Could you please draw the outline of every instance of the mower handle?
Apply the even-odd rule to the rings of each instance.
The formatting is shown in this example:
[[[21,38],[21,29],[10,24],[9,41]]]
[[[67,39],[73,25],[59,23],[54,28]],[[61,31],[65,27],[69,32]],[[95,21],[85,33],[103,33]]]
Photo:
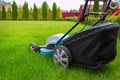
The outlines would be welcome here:
[[[76,24],[63,36],[57,41],[55,45],[58,46],[62,44],[62,42],[63,38],[71,32],[79,23],[84,21],[85,17],[86,17],[85,12],[87,8],[88,2],[91,0],[86,0],[84,7],[80,15],[80,17]],[[101,21],[105,20],[105,19],[107,15],[108,9],[110,9],[109,4],[110,6],[111,0],[108,0],[108,3],[106,7],[104,12],[102,13],[95,12],[91,13],[88,13],[88,15],[91,14],[103,14],[101,18],[100,16],[100,19],[93,24],[92,26],[94,26]],[[105,1],[107,0],[102,0]],[[98,1],[100,0],[96,0]]]

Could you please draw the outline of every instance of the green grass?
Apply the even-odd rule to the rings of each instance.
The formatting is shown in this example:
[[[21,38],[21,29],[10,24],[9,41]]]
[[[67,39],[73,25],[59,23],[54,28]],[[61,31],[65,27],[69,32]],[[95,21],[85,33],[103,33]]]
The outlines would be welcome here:
[[[58,66],[54,64],[51,58],[52,57],[45,56],[38,53],[34,53],[29,50],[28,47],[31,42],[34,42],[40,45],[41,45],[45,44],[47,37],[51,35],[59,33],[63,33],[67,31],[71,26],[75,24],[75,22],[59,21],[0,21],[0,80],[120,80],[120,40],[118,40],[118,43],[117,48],[118,52],[117,56],[115,60],[109,64],[99,69],[95,70],[90,69],[86,69],[82,67],[74,67],[65,69]],[[72,33],[78,30],[83,26],[79,25]]]

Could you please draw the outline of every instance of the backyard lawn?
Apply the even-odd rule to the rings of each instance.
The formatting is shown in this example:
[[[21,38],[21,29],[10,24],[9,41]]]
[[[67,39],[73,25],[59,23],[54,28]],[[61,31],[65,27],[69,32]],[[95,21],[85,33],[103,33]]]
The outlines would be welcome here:
[[[117,53],[118,53],[115,60],[107,65],[99,69],[94,70],[92,69],[88,69],[81,67],[73,67],[65,69],[58,66],[54,64],[52,58],[47,56],[42,55],[38,53],[34,53],[30,51],[28,47],[30,43],[35,42],[35,43],[40,45],[44,45],[48,36],[59,33],[65,33],[69,28],[75,24],[75,22],[67,21],[0,21],[0,80],[120,80],[120,41],[118,38],[117,49]],[[82,25],[79,25],[72,33],[82,28]]]

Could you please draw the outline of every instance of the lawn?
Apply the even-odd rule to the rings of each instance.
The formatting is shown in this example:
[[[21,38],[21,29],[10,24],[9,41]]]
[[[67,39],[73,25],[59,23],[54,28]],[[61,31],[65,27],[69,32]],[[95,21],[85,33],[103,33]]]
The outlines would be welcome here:
[[[59,21],[0,21],[0,80],[120,80],[120,41],[118,38],[117,50],[118,53],[116,59],[112,62],[105,66],[101,68],[96,70],[83,68],[84,67],[73,67],[65,69],[58,66],[54,64],[52,58],[47,56],[42,55],[38,53],[34,53],[30,51],[28,47],[31,42],[34,42],[40,45],[41,45],[45,44],[47,37],[51,35],[59,33],[63,33],[67,31],[71,26],[75,24],[75,22]],[[73,33],[83,27],[80,25],[71,33]]]

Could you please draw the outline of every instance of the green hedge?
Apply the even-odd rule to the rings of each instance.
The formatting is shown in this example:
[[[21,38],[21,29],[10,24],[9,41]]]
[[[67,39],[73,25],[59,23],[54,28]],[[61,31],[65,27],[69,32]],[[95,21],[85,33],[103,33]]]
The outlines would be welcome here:
[[[60,20],[61,21],[72,21],[76,22],[77,21],[77,17],[67,17]]]
[[[120,24],[120,15],[118,15],[118,16],[106,18],[105,22],[115,22]]]

